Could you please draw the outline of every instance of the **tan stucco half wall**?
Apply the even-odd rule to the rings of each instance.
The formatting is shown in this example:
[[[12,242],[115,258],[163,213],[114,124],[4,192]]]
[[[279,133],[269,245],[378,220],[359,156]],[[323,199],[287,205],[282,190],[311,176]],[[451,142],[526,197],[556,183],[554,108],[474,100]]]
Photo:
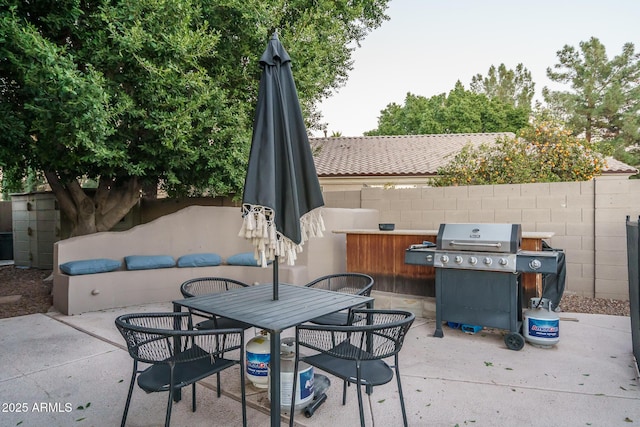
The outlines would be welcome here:
[[[236,207],[192,206],[125,231],[99,233],[71,238],[57,242],[54,247],[54,266],[53,305],[61,312],[68,315],[139,304],[165,302],[181,298],[179,287],[186,280],[197,277],[224,277],[240,280],[246,283],[272,283],[273,271],[271,266],[266,268],[224,265],[207,267],[167,268],[148,270],[126,271],[124,265],[124,257],[131,255],[170,255],[176,260],[181,256],[194,253],[216,253],[225,260],[231,255],[254,250],[249,241],[238,236],[242,220],[240,209]],[[345,235],[331,232],[338,229],[377,228],[379,211],[371,209],[323,208],[322,213],[326,229],[323,237],[311,238],[304,246],[294,266],[279,265],[279,282],[302,285],[313,279],[324,275],[346,271],[346,246]],[[123,270],[104,273],[70,276],[60,272],[59,265],[69,261],[104,258],[123,261]]]

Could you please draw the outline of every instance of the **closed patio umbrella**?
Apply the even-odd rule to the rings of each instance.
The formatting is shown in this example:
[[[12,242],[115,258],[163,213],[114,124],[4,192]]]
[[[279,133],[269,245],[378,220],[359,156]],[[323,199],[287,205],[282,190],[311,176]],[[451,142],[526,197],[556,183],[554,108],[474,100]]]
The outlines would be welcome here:
[[[262,72],[254,121],[252,142],[244,188],[242,205],[243,223],[239,235],[252,240],[255,247],[255,257],[263,268],[274,259],[273,299],[278,300],[278,262],[284,262],[294,266],[297,255],[302,249],[302,245],[309,237],[322,236],[324,226],[319,209],[324,203],[314,163],[291,69],[291,59],[275,34],[273,34],[260,60]]]

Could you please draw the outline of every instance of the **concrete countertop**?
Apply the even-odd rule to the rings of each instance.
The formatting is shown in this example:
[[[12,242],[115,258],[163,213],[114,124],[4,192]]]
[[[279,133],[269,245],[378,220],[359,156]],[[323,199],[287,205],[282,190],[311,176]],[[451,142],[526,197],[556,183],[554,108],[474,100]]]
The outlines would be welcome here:
[[[338,234],[380,234],[403,235],[414,235],[437,236],[439,230],[410,230],[400,229],[389,231],[382,231],[378,229],[353,229],[349,230],[334,230],[331,232]],[[522,231],[522,238],[537,239],[547,239],[553,237],[554,232],[546,232],[542,231],[530,232]]]

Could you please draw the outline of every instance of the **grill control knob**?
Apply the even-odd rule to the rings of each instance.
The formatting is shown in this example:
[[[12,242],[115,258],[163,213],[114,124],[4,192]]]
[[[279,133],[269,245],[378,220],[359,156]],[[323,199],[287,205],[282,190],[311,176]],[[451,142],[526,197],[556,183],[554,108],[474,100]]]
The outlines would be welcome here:
[[[463,257],[459,255],[455,256],[454,260],[456,264],[462,264],[463,260]]]
[[[542,265],[541,261],[537,259],[534,259],[530,261],[529,266],[532,270],[536,270],[540,268]]]
[[[508,264],[508,260],[505,258],[500,258],[499,260],[499,264],[502,266],[506,266]]]
[[[448,263],[449,261],[449,257],[446,255],[442,255],[440,259],[442,263]]]
[[[469,259],[469,263],[472,265],[476,265],[478,260],[477,259],[476,257],[472,256]]]
[[[486,257],[483,259],[483,263],[488,266],[490,266],[492,263],[492,259],[490,257]]]

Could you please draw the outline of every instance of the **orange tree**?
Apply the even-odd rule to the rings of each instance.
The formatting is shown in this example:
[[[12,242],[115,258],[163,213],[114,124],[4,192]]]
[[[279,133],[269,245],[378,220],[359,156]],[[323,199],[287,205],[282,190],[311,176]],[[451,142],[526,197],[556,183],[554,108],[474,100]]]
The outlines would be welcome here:
[[[587,181],[600,174],[606,165],[602,155],[594,150],[594,145],[584,139],[576,137],[553,121],[539,121],[532,126],[522,129],[517,138],[503,138],[497,140],[495,144],[486,144],[476,147],[467,145],[445,166],[438,169],[437,175],[432,184],[438,186],[506,184],[545,182]]]

